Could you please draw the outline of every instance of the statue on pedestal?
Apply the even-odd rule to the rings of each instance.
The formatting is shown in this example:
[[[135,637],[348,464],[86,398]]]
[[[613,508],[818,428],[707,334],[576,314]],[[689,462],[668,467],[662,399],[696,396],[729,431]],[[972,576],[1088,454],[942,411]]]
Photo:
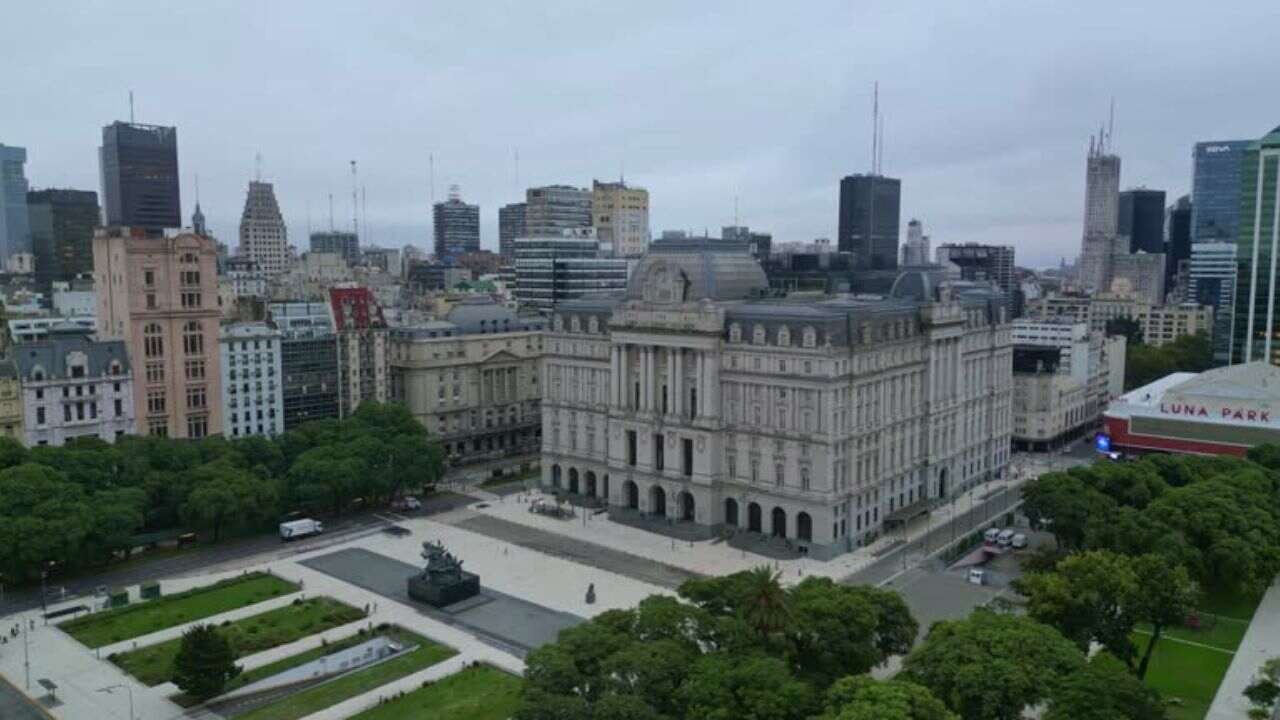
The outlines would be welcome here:
[[[462,569],[463,562],[447,551],[441,542],[426,541],[422,545],[423,549],[421,555],[428,563],[422,572],[408,579],[408,594],[413,599],[425,602],[437,608],[451,605],[479,594],[479,577]]]

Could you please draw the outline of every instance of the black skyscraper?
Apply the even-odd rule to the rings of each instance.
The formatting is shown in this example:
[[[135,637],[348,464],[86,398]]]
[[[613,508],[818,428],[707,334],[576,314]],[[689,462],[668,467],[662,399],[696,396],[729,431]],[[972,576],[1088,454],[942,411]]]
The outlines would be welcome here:
[[[1129,252],[1164,253],[1164,234],[1165,192],[1160,190],[1132,189],[1119,193],[1118,234],[1130,238]]]
[[[1169,211],[1169,238],[1166,250],[1166,275],[1170,280],[1178,274],[1181,264],[1189,264],[1191,255],[1192,202],[1189,196],[1182,196]]]
[[[838,232],[838,251],[853,253],[856,269],[892,269],[898,266],[901,184],[900,180],[876,175],[858,175],[845,176],[841,181]]]
[[[37,283],[47,293],[53,281],[69,281],[82,274],[91,274],[93,270],[92,242],[95,228],[100,221],[97,193],[90,191],[52,189],[27,192],[27,200]]]
[[[103,143],[100,149],[100,164],[105,224],[144,228],[159,234],[163,229],[182,227],[177,152],[176,128],[117,122],[103,128]]]

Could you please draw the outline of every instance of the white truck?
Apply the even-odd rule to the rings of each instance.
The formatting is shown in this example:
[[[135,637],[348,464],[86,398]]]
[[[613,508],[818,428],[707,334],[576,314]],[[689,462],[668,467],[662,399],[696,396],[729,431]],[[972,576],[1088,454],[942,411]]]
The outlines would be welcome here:
[[[323,526],[321,522],[310,518],[305,518],[297,520],[281,523],[279,529],[281,540],[285,542],[321,533],[323,530]]]

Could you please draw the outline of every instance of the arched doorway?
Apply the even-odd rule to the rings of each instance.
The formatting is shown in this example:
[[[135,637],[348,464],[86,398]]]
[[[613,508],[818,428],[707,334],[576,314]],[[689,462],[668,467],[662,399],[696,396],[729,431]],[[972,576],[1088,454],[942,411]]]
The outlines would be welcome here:
[[[787,536],[786,529],[786,512],[779,507],[775,507],[771,514],[771,534],[776,537],[780,537],[784,538]]]
[[[666,496],[665,491],[661,486],[653,485],[650,491],[650,505],[649,510],[651,514],[665,516],[666,514]]]
[[[561,468],[558,464],[552,466],[552,487],[558,489],[561,487],[561,476],[562,472]]]
[[[759,533],[762,532],[762,509],[757,503],[753,502],[748,505],[748,530]]]
[[[737,501],[732,498],[727,498],[724,502],[725,518],[724,523],[737,528],[739,521],[738,517],[739,509]]]
[[[573,494],[579,494],[579,476],[577,468],[570,468],[569,473],[569,492]]]
[[[591,471],[588,471],[585,476],[586,495],[593,497],[597,497],[597,482],[595,473]]]
[[[938,498],[947,498],[947,471],[945,467],[939,471],[938,488]]]
[[[680,509],[680,519],[684,521],[694,522],[695,518],[695,499],[691,492],[686,491],[681,494]]]
[[[807,512],[800,512],[797,516],[797,536],[800,541],[812,542],[812,520],[810,516]]]
[[[634,481],[627,480],[624,484],[624,491],[626,503],[626,507],[633,509],[638,509],[638,487]]]

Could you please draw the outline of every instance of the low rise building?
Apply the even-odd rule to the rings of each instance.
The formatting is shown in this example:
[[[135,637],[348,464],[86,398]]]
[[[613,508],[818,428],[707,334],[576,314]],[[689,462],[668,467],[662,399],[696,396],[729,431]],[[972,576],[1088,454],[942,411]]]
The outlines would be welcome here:
[[[10,438],[21,444],[26,440],[23,429],[23,401],[21,387],[18,375],[17,366],[11,358],[0,359],[0,435]]]
[[[1131,319],[1137,322],[1142,332],[1143,343],[1152,346],[1161,346],[1183,336],[1203,332],[1211,335],[1214,330],[1214,310],[1210,306],[1191,303],[1170,305],[1149,303],[1130,295],[1100,293],[1094,296],[1050,295],[1028,302],[1027,317],[1033,320],[1048,320],[1059,319],[1074,323],[1085,323],[1093,332],[1105,332],[1108,323],[1117,319]]]
[[[404,404],[443,445],[450,464],[456,466],[482,462],[526,465],[536,458],[541,445],[541,432],[539,364],[542,353],[543,318],[518,317],[515,312],[486,298],[477,297],[460,302],[442,319],[390,330],[390,400]]]
[[[224,376],[223,381],[224,435],[231,438],[252,435],[272,437],[284,433],[284,412],[281,345],[281,332],[265,323],[257,322],[225,324],[221,329],[219,341]]]
[[[96,340],[83,328],[69,324],[52,327],[46,338],[17,345],[14,349],[14,358],[22,391],[24,443],[28,446],[62,446],[69,438],[94,437],[110,442],[127,433],[135,432],[134,386],[132,368],[123,340]]]
[[[1082,436],[1097,427],[1102,412],[1108,402],[1122,392],[1124,375],[1125,337],[1121,336],[1106,337],[1102,332],[1090,330],[1087,324],[1063,319],[1049,320],[1018,319],[1013,323],[1013,442],[1015,447],[1037,451],[1053,449]]]
[[[1200,373],[1175,373],[1125,394],[1111,403],[1104,416],[1106,439],[1112,449],[1135,454],[1151,452],[1205,455],[1225,455],[1242,456],[1253,446],[1265,443],[1280,443],[1280,369],[1263,360],[1213,369]]]

